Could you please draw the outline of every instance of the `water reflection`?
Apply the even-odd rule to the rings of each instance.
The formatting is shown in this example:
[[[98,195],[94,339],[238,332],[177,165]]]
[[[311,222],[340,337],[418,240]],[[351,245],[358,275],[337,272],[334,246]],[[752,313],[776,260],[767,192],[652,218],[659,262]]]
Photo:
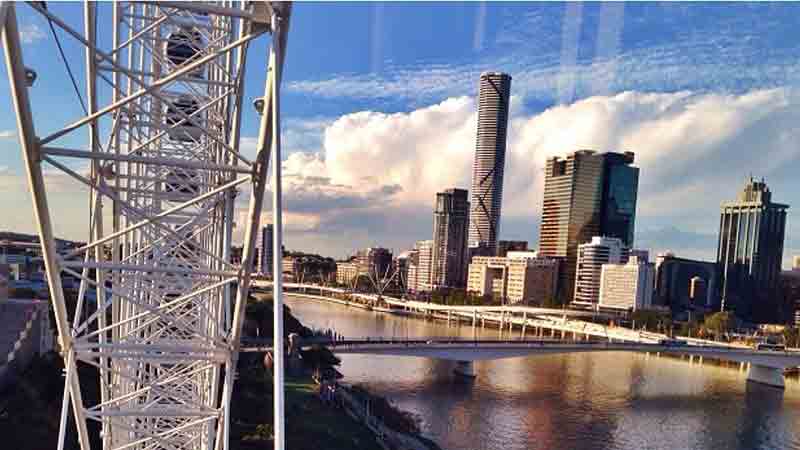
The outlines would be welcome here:
[[[745,383],[746,373],[732,368],[709,365],[689,364],[688,360],[629,353],[587,353],[581,354],[535,356],[475,363],[477,379],[467,383],[452,375],[453,362],[428,359],[383,356],[343,355],[342,371],[349,382],[360,382],[385,395],[401,407],[421,416],[423,432],[448,450],[589,449],[800,449],[800,436],[794,430],[800,423],[800,383],[788,379],[786,392]],[[429,337],[434,336],[495,337],[500,336],[499,330],[392,316],[307,300],[289,299],[289,303],[296,315],[307,325],[334,329],[345,336]],[[519,337],[519,330],[514,330],[512,336]]]

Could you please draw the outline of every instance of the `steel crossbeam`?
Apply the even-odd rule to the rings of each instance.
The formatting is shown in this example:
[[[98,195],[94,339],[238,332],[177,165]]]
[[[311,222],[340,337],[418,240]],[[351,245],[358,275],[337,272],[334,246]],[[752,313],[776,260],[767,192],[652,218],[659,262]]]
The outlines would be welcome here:
[[[0,3],[0,27],[21,145],[35,212],[66,377],[58,449],[63,449],[67,437],[68,410],[72,411],[81,449],[92,446],[87,421],[99,422],[103,449],[223,450],[228,448],[231,398],[252,271],[256,232],[265,194],[269,164],[273,164],[277,247],[280,248],[280,119],[279,89],[291,8],[289,3],[255,2],[117,2],[101,5],[88,1],[83,4],[84,29],[75,29],[57,13],[65,6],[49,7],[41,1],[28,4],[61,34],[83,45],[85,74],[84,115],[47,134],[37,136],[16,15],[17,3]],[[56,252],[56,227],[46,191],[45,164],[61,172],[89,192],[88,243],[63,255]],[[248,45],[263,34],[271,34],[264,102],[255,161],[239,153]],[[236,194],[241,186],[251,192],[241,266],[230,263]],[[88,405],[81,393],[77,364],[96,369],[101,397]],[[282,376],[276,378],[276,448],[283,448]],[[276,325],[276,367],[282,367],[282,314]],[[62,274],[81,281],[76,297],[61,286]],[[111,7],[111,28],[97,22],[103,7]],[[281,309],[281,284],[276,282],[276,319]],[[58,144],[68,134],[73,148]],[[76,132],[82,128],[86,133],[82,143]],[[97,37],[111,31],[111,40]]]

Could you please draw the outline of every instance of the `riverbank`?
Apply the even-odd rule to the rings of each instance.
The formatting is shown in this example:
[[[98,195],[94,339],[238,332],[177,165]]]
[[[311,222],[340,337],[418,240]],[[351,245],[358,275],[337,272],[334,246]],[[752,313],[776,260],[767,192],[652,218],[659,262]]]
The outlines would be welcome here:
[[[295,450],[315,450],[321,448],[320,444],[325,443],[324,448],[334,450],[372,450],[380,448],[377,438],[368,428],[347,416],[340,410],[324,404],[319,398],[317,386],[310,376],[287,377],[285,385],[286,447]],[[241,373],[234,390],[232,401],[231,440],[231,449],[244,450],[271,448],[274,435],[272,407],[273,403],[272,378],[270,374],[255,367],[251,367]]]
[[[419,430],[419,418],[411,413],[400,410],[385,398],[371,393],[364,385],[345,385],[340,398],[349,405],[348,414],[368,426],[376,435],[380,436],[384,448],[399,448],[413,450],[442,450],[435,442],[422,436]]]
[[[319,387],[311,376],[312,368],[316,369],[337,366],[341,363],[326,349],[316,353],[303,352],[303,370],[287,377],[285,390],[286,400],[286,445],[293,450],[320,449],[320,442],[325,442],[324,449],[337,450],[383,449],[388,450],[442,450],[437,444],[419,435],[417,420],[409,413],[399,410],[386,399],[363,388],[342,383],[337,391],[338,401],[328,405],[319,398]],[[260,424],[250,421],[232,422],[232,448],[250,449],[252,444],[261,445],[272,440],[272,404],[273,398],[271,374],[264,370],[264,365],[253,356],[246,356],[254,359],[246,363],[247,371],[241,373],[232,401],[234,416],[240,406],[258,412],[259,408],[264,409],[264,418],[269,417],[271,421]],[[250,310],[260,310],[259,316],[268,316],[271,312],[271,305],[269,294],[255,294],[257,301]],[[295,331],[302,335],[310,330],[289,313],[295,323]],[[234,446],[233,436],[237,436],[238,447]],[[241,417],[252,417],[252,414],[240,414]],[[243,398],[236,397],[238,388]],[[300,416],[303,420],[292,420]],[[287,328],[287,334],[293,331]]]
[[[63,392],[63,362],[57,353],[51,353],[34,357],[28,366],[19,372],[6,389],[0,391],[0,434],[6,447],[18,450],[34,450],[57,447]],[[292,450],[375,450],[381,448],[377,435],[366,425],[342,411],[325,404],[319,398],[317,386],[307,369],[286,379],[286,446]],[[264,363],[263,354],[241,354],[238,366],[238,377],[232,394],[230,448],[236,450],[245,450],[271,448],[273,437],[273,388],[272,375]],[[267,337],[272,335],[272,305],[268,298],[249,302],[246,316],[245,333]],[[100,399],[98,382],[99,376],[95,367],[78,362],[79,378],[84,401],[88,405],[96,405]],[[311,334],[311,330],[300,323],[287,307],[284,314],[285,333]],[[100,448],[99,427],[96,421],[88,421],[91,448]],[[78,449],[74,423],[67,427],[67,449]],[[311,358],[317,361],[339,362],[329,352],[321,352]],[[426,449],[439,449],[429,445]]]
[[[420,417],[423,433],[445,449],[499,449],[508,450],[613,448],[623,450],[654,448],[653,442],[659,442],[658,448],[693,448],[715,450],[734,448],[772,449],[777,448],[797,448],[797,434],[791,426],[800,417],[800,383],[788,379],[785,391],[762,388],[746,381],[746,372],[716,366],[707,359],[693,363],[651,354],[599,352],[543,355],[511,359],[479,361],[475,365],[476,378],[469,382],[452,376],[453,363],[437,359],[364,355],[342,355],[344,380],[390,398],[399,407]],[[493,339],[500,336],[497,328],[476,328],[435,320],[418,320],[387,314],[379,314],[329,303],[292,298],[286,300],[293,312],[303,323],[320,329],[331,328],[343,336],[395,336],[399,338],[422,339],[433,336],[440,337]]]
[[[299,292],[295,293],[286,292],[284,296],[295,296],[305,298],[312,298],[320,301],[324,301],[344,306],[357,308],[365,310],[400,315],[414,315],[415,312],[381,306],[372,305],[356,301],[341,299],[334,297],[329,297]],[[262,295],[268,291],[263,291]]]

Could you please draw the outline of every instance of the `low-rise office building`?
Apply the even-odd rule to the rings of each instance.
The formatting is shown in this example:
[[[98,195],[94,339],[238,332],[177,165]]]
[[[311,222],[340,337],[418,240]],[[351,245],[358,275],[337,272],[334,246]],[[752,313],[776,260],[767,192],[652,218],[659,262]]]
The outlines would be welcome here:
[[[675,315],[689,310],[718,311],[720,306],[720,299],[719,290],[721,286],[721,275],[719,266],[714,262],[709,262],[677,257],[673,253],[666,252],[658,255],[656,259],[656,282],[655,293],[653,301],[656,305],[669,307]],[[694,282],[695,290],[691,289]]]
[[[555,297],[558,277],[558,261],[550,258],[541,258],[534,252],[509,252],[507,257],[490,257],[480,256],[474,257],[469,267],[467,291],[475,295],[485,296],[489,295],[510,304],[521,303],[539,305]]]
[[[626,264],[603,264],[601,271],[601,281],[599,303],[600,308],[631,310],[650,309],[652,305],[652,298],[654,289],[655,271],[654,265],[636,256],[631,256]]]
[[[287,256],[282,258],[282,271],[284,278],[291,280],[297,280],[297,278],[300,273],[300,259],[296,257],[292,256]]]
[[[596,236],[589,242],[578,246],[578,250],[574,294],[573,304],[581,306],[596,306],[599,302],[602,268],[603,264],[618,264],[626,262],[628,258],[628,250],[624,245],[621,239]]]
[[[353,281],[358,275],[358,266],[356,263],[349,261],[338,261],[336,264],[336,280],[338,284],[350,286]]]

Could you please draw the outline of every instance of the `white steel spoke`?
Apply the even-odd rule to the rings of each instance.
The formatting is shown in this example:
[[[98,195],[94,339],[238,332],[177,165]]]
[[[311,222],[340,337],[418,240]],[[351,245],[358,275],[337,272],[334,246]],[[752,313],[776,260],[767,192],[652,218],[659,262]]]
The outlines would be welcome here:
[[[227,450],[228,446],[231,395],[253,265],[255,235],[262,208],[271,156],[280,158],[279,84],[286,44],[291,4],[266,2],[116,2],[109,4],[84,2],[82,31],[39,1],[28,5],[69,38],[81,44],[82,58],[70,58],[68,64],[82,64],[85,76],[85,114],[41,137],[35,133],[34,117],[28,94],[15,3],[0,2],[0,26],[20,139],[31,190],[60,344],[67,374],[58,448],[68,439],[66,410],[71,406],[82,450],[90,449],[87,419],[101,423],[103,449]],[[56,254],[55,239],[58,229],[49,210],[42,167],[45,162],[88,190],[88,243],[64,255]],[[244,79],[249,43],[266,32],[272,35],[256,159],[251,161],[239,152],[244,94]],[[241,266],[230,263],[235,198],[239,188],[251,193]],[[84,364],[98,369],[100,398],[86,405],[81,394],[77,365]],[[65,274],[81,281],[73,321],[69,323],[60,275]],[[277,427],[276,446],[283,448],[282,424]],[[71,149],[54,142],[69,134]],[[65,161],[83,161],[85,169]],[[276,283],[276,300],[280,302],[280,283]],[[99,9],[111,7],[112,14],[101,14]],[[111,24],[94,24],[111,16]],[[275,330],[282,331],[282,314]],[[282,353],[275,357],[281,367]],[[85,134],[72,133],[83,127]]]

